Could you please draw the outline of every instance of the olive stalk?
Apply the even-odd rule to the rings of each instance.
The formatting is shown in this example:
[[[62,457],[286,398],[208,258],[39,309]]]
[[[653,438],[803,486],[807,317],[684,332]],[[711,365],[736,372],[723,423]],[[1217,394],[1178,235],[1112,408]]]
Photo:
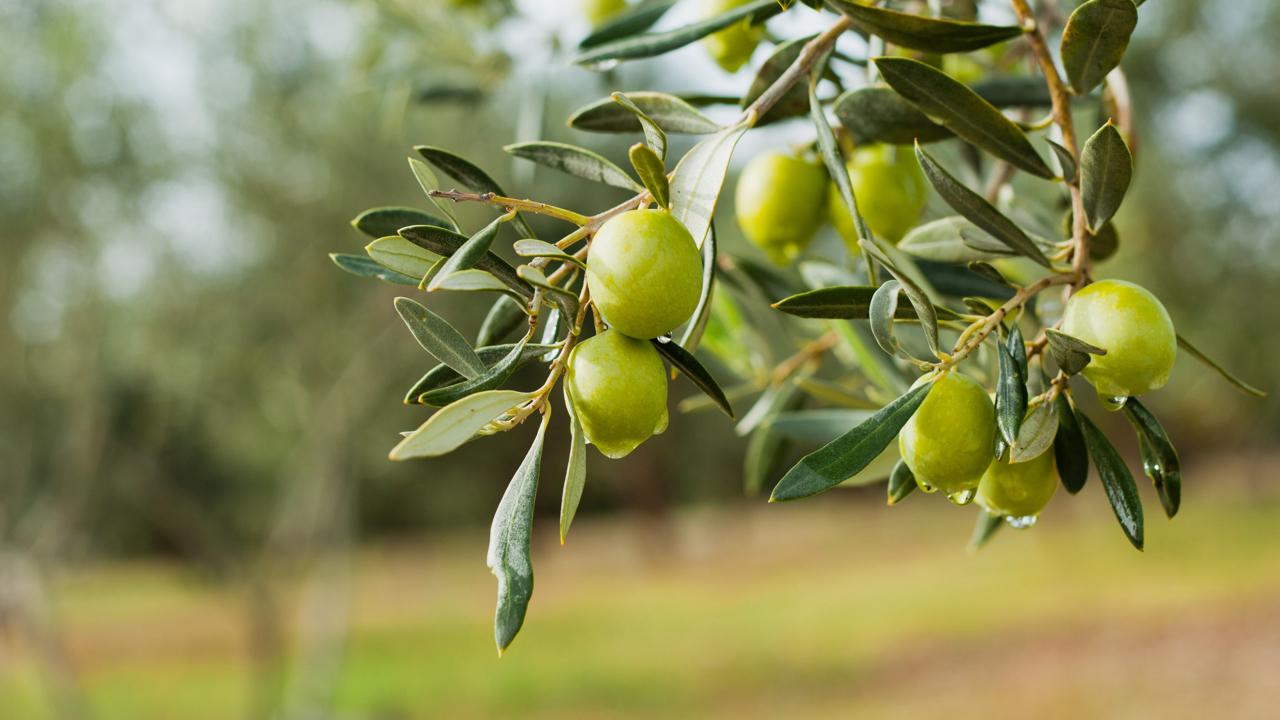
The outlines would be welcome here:
[[[1035,282],[1018,289],[1012,297],[992,313],[969,326],[958,339],[952,353],[943,358],[940,362],[931,365],[936,369],[944,369],[955,365],[977,349],[996,327],[1012,312],[1020,308],[1033,297],[1045,289],[1052,286],[1073,283],[1078,279],[1074,273],[1060,273],[1046,276]]]

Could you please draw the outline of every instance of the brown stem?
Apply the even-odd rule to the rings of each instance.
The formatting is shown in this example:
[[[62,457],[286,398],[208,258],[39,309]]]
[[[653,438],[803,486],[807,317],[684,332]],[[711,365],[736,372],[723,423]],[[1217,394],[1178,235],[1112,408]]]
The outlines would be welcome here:
[[[1008,314],[1021,307],[1029,300],[1043,290],[1051,286],[1075,282],[1076,278],[1074,274],[1053,274],[1045,277],[1018,290],[1013,297],[991,314],[976,322],[969,331],[962,335],[951,355],[933,365],[939,369],[954,366],[978,348],[982,343],[1000,324]]]

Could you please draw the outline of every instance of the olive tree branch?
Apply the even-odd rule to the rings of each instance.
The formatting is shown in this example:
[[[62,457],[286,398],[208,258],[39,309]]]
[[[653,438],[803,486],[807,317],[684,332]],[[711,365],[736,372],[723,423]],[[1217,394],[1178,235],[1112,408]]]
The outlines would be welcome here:
[[[572,211],[545,203],[526,199],[519,199],[502,196],[492,192],[478,193],[462,192],[454,190],[432,190],[428,194],[434,198],[448,199],[454,202],[478,202],[502,207],[510,211],[523,211],[552,217],[581,226],[589,221],[588,217]]]
[[[943,357],[941,361],[931,365],[936,369],[942,369],[956,365],[980,346],[985,339],[991,334],[1010,313],[1020,308],[1033,297],[1048,287],[1077,282],[1077,276],[1073,273],[1062,273],[1049,275],[1031,284],[1018,289],[1012,297],[992,313],[969,326],[958,339],[952,353]]]

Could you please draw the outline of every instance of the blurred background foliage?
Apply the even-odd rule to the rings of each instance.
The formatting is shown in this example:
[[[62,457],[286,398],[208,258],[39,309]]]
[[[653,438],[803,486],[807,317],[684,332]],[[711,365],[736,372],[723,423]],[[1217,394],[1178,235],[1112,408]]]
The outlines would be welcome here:
[[[618,88],[739,94],[751,76],[721,74],[697,47],[600,74],[569,66],[563,51],[587,30],[570,3],[374,0],[135,0],[10,0],[0,3],[0,308],[0,546],[59,561],[147,553],[175,554],[218,572],[252,572],[256,557],[358,538],[486,524],[528,438],[493,438],[432,462],[389,464],[385,452],[423,413],[399,404],[404,391],[430,364],[391,310],[396,288],[361,282],[335,269],[327,252],[358,252],[364,241],[347,223],[367,206],[425,204],[404,160],[414,143],[442,145],[488,169],[513,193],[594,212],[621,199],[614,191],[509,160],[500,146],[537,137],[576,142],[621,160],[629,139],[574,134],[562,122],[572,109]],[[1099,272],[1144,282],[1165,301],[1181,331],[1241,375],[1274,391],[1280,339],[1280,124],[1280,5],[1268,0],[1148,2],[1125,65],[1133,86],[1140,139],[1135,192],[1119,222],[1122,251]],[[742,503],[742,442],[722,416],[674,414],[670,430],[621,463],[592,457],[582,512],[660,515],[681,503]],[[1212,373],[1181,359],[1171,384],[1151,399],[1189,464],[1188,486],[1215,480],[1209,457],[1274,453],[1280,407],[1237,394]],[[752,134],[737,153],[735,168],[764,147],[807,140],[811,128],[803,121]],[[484,308],[450,299],[436,305],[460,325],[475,328]],[[718,228],[730,252],[751,253],[724,211]],[[563,437],[549,447],[547,479],[559,476]],[[774,25],[779,36],[810,27],[786,16]],[[556,481],[548,481],[539,504],[554,514]],[[475,224],[486,212],[463,207],[463,220]],[[478,568],[483,546],[469,549]],[[879,504],[880,491],[858,496]]]

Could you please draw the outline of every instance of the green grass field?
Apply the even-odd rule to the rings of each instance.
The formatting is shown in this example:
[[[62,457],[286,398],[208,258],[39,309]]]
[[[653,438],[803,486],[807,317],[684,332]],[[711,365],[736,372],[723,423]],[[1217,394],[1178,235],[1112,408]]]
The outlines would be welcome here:
[[[535,552],[537,589],[525,630],[502,660],[494,654],[491,625],[494,584],[483,563],[488,528],[409,543],[364,548],[351,559],[320,563],[281,583],[291,655],[280,683],[268,683],[294,709],[333,707],[342,718],[611,717],[797,717],[954,718],[1266,717],[1280,691],[1280,501],[1239,490],[1211,492],[1212,473],[1201,473],[1187,489],[1182,515],[1169,523],[1148,495],[1147,552],[1129,549],[1094,480],[1080,498],[1057,497],[1037,529],[1002,532],[976,557],[964,551],[975,513],[919,493],[892,510],[838,494],[799,504],[684,512],[667,524],[583,520],[564,549],[557,545],[552,518],[541,519]],[[211,585],[178,568],[144,563],[85,569],[56,579],[58,614],[94,717],[128,720],[243,718],[250,695],[242,595],[237,588]],[[53,717],[32,649],[20,629],[0,630],[0,715],[4,720]],[[348,616],[350,636],[332,635]]]

